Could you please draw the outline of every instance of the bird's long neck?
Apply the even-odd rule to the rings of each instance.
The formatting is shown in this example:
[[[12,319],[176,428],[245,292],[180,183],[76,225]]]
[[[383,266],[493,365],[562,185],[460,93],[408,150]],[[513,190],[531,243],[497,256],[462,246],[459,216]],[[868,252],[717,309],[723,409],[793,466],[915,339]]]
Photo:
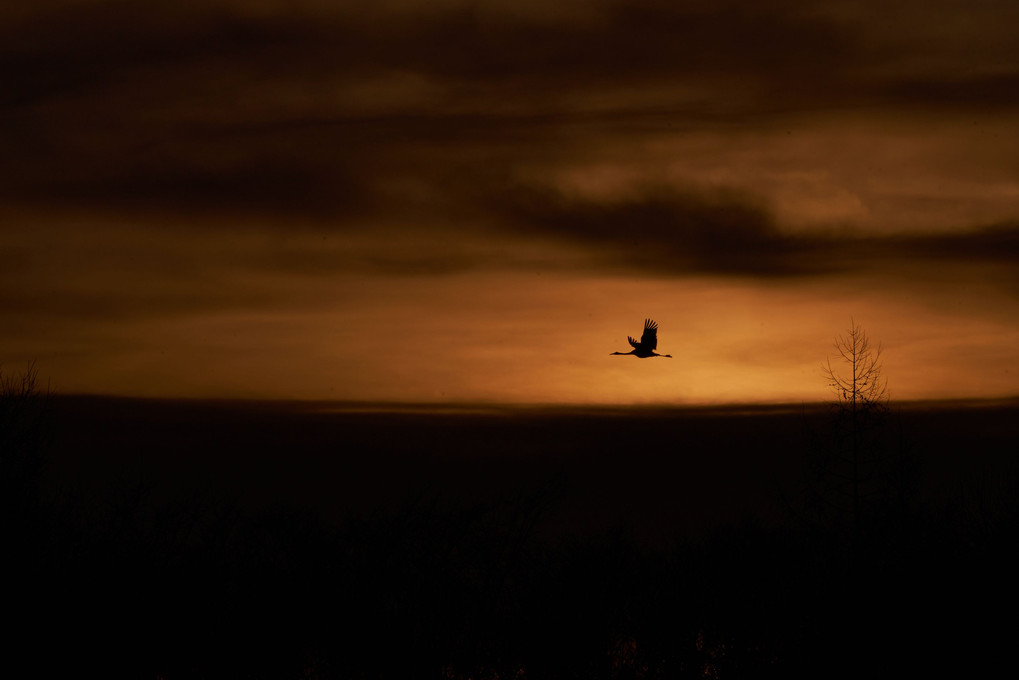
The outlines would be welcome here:
[[[630,355],[634,354],[637,350],[632,350],[629,352],[624,353],[620,352],[614,352],[610,354],[612,355]]]

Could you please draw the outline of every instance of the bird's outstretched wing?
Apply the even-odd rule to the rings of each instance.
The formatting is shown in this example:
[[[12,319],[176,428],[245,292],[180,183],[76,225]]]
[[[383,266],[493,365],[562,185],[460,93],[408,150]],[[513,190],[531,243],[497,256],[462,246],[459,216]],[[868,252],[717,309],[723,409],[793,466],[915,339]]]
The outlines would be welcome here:
[[[657,324],[653,320],[647,319],[645,321],[643,333],[641,339],[640,344],[647,349],[654,350],[657,348]],[[631,343],[634,347],[638,346],[631,339]]]
[[[638,341],[634,340],[632,337],[628,336],[628,340],[631,346],[635,348],[639,348],[639,345]]]

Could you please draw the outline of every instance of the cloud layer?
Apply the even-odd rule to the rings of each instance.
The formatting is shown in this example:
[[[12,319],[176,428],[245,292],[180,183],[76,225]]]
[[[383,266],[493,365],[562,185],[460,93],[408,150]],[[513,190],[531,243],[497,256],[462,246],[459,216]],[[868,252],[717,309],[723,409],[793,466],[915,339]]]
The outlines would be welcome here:
[[[51,212],[117,215],[187,230],[288,228],[310,224],[339,237],[384,227],[394,252],[328,257],[380,271],[435,273],[524,262],[480,246],[450,253],[450,240],[479,244],[506,234],[568,243],[587,254],[587,266],[605,271],[774,277],[826,273],[901,258],[1004,260],[1013,259],[1019,191],[1014,175],[1015,142],[1006,137],[1019,101],[1019,50],[1010,28],[1019,23],[1019,10],[999,3],[908,3],[776,1],[762,4],[612,0],[565,4],[456,2],[284,3],[221,0],[190,8],[171,3],[48,1],[6,11],[1,26],[0,202],[25,215]],[[615,180],[582,190],[564,185],[563,176],[607,168]],[[846,129],[881,129],[882,145],[862,154]],[[400,233],[433,233],[433,247],[402,255]],[[799,219],[812,229],[790,228]]]

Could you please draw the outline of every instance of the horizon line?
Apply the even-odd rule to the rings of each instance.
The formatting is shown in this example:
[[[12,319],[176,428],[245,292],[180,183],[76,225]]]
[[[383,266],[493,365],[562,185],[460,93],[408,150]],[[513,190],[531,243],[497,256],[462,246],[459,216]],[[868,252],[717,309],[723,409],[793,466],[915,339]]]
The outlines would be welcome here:
[[[43,395],[50,398],[165,403],[260,407],[289,407],[304,411],[342,413],[446,413],[450,414],[551,411],[566,412],[588,411],[608,414],[612,412],[694,411],[705,413],[716,411],[730,414],[741,411],[773,413],[794,410],[814,410],[834,405],[834,400],[714,401],[664,402],[523,402],[487,400],[372,400],[242,397],[160,396],[53,391]],[[923,410],[957,408],[1019,407],[1019,394],[987,397],[946,397],[923,399],[889,400],[891,409]]]

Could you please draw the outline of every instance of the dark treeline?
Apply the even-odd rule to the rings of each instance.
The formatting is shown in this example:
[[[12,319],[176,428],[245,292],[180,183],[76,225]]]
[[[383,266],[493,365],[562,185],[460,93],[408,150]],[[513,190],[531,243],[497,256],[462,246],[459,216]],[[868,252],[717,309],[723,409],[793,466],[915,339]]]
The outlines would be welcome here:
[[[814,461],[826,421],[822,414],[656,412],[454,416],[297,413],[278,407],[21,397],[12,383],[0,409],[3,485],[5,662],[10,670],[27,665],[43,677],[95,671],[107,678],[596,678],[887,677],[957,670],[973,676],[1011,658],[1015,638],[1017,505],[1014,457],[1016,407],[906,415],[887,431],[888,442],[908,441],[921,483],[892,481],[867,498],[864,510],[850,517],[828,493]]]

